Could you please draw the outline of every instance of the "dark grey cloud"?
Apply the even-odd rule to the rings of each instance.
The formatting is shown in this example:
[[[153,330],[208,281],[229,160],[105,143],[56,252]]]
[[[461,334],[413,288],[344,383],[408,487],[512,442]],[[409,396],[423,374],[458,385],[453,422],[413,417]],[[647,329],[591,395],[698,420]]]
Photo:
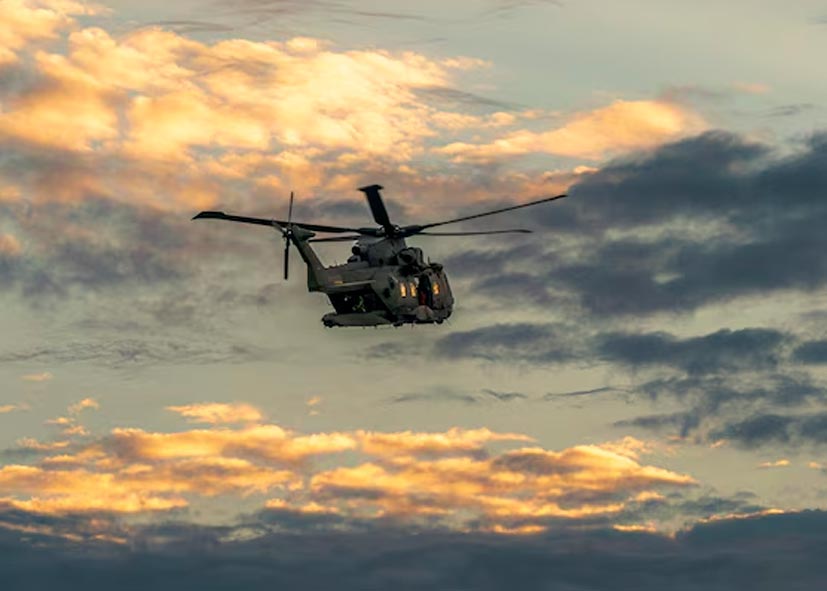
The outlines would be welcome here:
[[[827,133],[814,134],[792,155],[780,157],[770,147],[727,132],[715,131],[611,162],[593,174],[586,175],[569,190],[570,198],[554,204],[512,214],[518,225],[545,229],[523,244],[521,256],[508,257],[507,252],[474,251],[452,255],[458,260],[477,262],[475,288],[494,298],[510,302],[520,291],[537,306],[579,310],[590,317],[637,317],[659,312],[680,313],[745,296],[775,294],[785,290],[812,291],[827,286],[827,234],[821,230],[827,222]],[[509,275],[509,281],[496,281],[499,275]]]
[[[433,351],[434,355],[445,360],[466,358],[493,361],[519,361],[533,363],[557,363],[571,360],[576,357],[570,337],[571,329],[562,325],[517,323],[518,324],[499,324],[461,332],[454,332],[436,341]]]
[[[822,445],[827,443],[827,412],[795,415],[771,413],[756,414],[742,420],[734,420],[726,423],[711,434],[714,439],[726,439],[732,441],[737,445],[748,448],[754,448],[766,445],[786,445],[798,447],[804,445]]]
[[[8,350],[0,352],[0,363],[30,363],[45,364],[86,362],[121,368],[135,367],[160,364],[189,364],[240,363],[258,360],[265,357],[266,353],[259,348],[248,345],[216,342],[163,339],[142,339],[135,338],[103,341],[70,342],[65,344],[45,345],[16,351]]]
[[[666,366],[681,369],[691,375],[707,374],[724,371],[755,370],[765,370],[777,368],[782,356],[781,348],[791,337],[777,330],[752,328],[732,331],[725,329],[699,337],[680,339],[664,332],[639,334],[613,333],[597,337],[596,354],[609,361],[634,368],[653,366]]]
[[[779,416],[779,419],[765,419],[773,423],[787,423],[786,415],[775,415],[781,411],[787,413],[793,410],[806,413],[813,403],[818,404],[827,400],[827,389],[806,374],[762,373],[747,375],[735,373],[731,375],[724,371],[721,375],[714,375],[662,378],[645,382],[630,390],[632,394],[655,401],[678,402],[686,409],[674,412],[649,414],[615,422],[616,427],[641,429],[674,434],[707,442],[724,438],[750,440],[752,446],[772,442],[772,437],[751,436],[753,428],[760,430],[765,427],[762,423],[754,426],[742,418],[746,416]],[[784,440],[798,444],[804,441],[784,435]],[[787,434],[785,425],[778,434]],[[724,436],[724,431],[733,432],[732,436]]]
[[[607,386],[585,390],[572,391],[559,393],[548,393],[544,395],[543,399],[549,401],[562,398],[566,398],[589,397],[595,395],[620,392],[628,392],[628,390],[624,389]]]
[[[80,204],[56,204],[22,207],[16,204],[0,205],[0,215],[6,215],[13,232],[26,245],[20,255],[0,262],[0,289],[18,289],[31,304],[49,298],[65,298],[78,290],[99,292],[127,287],[140,288],[176,283],[193,275],[192,261],[186,253],[197,248],[198,236],[181,231],[187,218],[165,215],[157,211],[101,199],[92,198]]]
[[[174,523],[144,529],[144,539],[124,548],[102,541],[80,545],[54,536],[0,530],[0,569],[10,590],[123,588],[128,589],[266,589],[281,588],[390,589],[410,590],[427,588],[482,591],[508,588],[578,590],[620,589],[693,591],[818,589],[827,575],[822,549],[827,542],[827,518],[822,511],[737,519],[725,519],[693,526],[672,538],[654,534],[602,530],[560,530],[542,536],[516,537],[455,533],[436,530],[409,530],[389,527],[358,532],[308,530],[305,534],[272,532],[258,524],[244,536],[234,536],[231,530]],[[699,500],[699,507],[724,508],[717,499]],[[44,517],[40,526],[51,526],[54,520]]]
[[[673,413],[655,414],[640,416],[630,419],[618,421],[613,424],[617,427],[628,428],[628,427],[639,428],[652,431],[662,431],[675,432],[684,438],[697,429],[701,425],[702,417],[698,410],[692,410]]]
[[[450,391],[437,391],[433,392],[411,393],[399,395],[391,398],[390,401],[397,404],[414,402],[443,403],[448,402],[468,404],[476,404],[480,402],[478,398],[471,394],[462,393]]]
[[[483,395],[490,397],[501,402],[508,402],[527,399],[529,397],[525,394],[520,392],[506,392],[489,389],[485,389],[481,391]]]
[[[462,109],[465,113],[470,109],[484,111],[514,111],[523,107],[514,103],[486,97],[455,88],[442,86],[418,87],[414,93],[425,99],[455,108]]]
[[[389,398],[390,402],[397,404],[402,403],[420,402],[435,403],[448,403],[481,404],[494,402],[499,403],[508,403],[528,399],[528,395],[520,392],[506,392],[489,389],[484,389],[477,393],[458,392],[448,388],[435,388],[428,391],[402,394]]]
[[[817,105],[810,103],[795,103],[793,104],[780,105],[769,110],[767,114],[770,117],[792,117],[800,114],[809,112],[818,108]]]
[[[823,364],[827,363],[827,340],[819,340],[815,341],[809,341],[801,344],[793,353],[793,359],[798,362],[806,364]]]

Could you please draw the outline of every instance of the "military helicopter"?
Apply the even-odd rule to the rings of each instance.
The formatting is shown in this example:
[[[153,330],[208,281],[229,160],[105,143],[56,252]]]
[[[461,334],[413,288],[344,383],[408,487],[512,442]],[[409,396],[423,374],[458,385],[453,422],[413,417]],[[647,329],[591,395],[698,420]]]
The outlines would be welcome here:
[[[229,215],[221,211],[203,211],[191,219],[216,219],[271,227],[280,232],[285,241],[284,260],[284,278],[288,280],[290,247],[294,244],[307,267],[308,292],[321,292],[327,295],[336,312],[326,314],[321,320],[326,327],[394,325],[433,323],[440,324],[451,316],[454,299],[442,264],[426,261],[420,248],[407,246],[405,239],[414,236],[469,236],[532,232],[526,229],[515,229],[463,232],[430,232],[433,228],[506,212],[567,197],[561,195],[454,219],[418,225],[399,226],[391,222],[380,193],[383,187],[372,185],[360,188],[366,198],[377,227],[350,228],[292,221],[294,196],[291,192],[287,220],[268,219]],[[356,241],[346,264],[324,267],[310,243],[339,242]],[[317,238],[316,232],[345,235]]]

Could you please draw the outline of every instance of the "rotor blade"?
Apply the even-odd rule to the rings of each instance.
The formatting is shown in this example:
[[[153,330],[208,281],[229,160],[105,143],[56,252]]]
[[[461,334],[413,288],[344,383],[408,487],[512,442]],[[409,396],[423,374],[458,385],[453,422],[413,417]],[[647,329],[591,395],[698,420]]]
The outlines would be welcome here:
[[[354,232],[362,234],[367,234],[367,229],[352,228],[306,223],[291,222],[279,220],[229,215],[219,211],[203,211],[192,218],[193,220],[202,219],[217,219],[272,227],[274,223],[283,226],[290,224],[312,231],[333,233]]]
[[[385,228],[388,235],[393,232],[393,225],[391,222],[380,193],[383,187],[379,185],[372,185],[359,188],[365,195],[374,219],[378,224]]]
[[[357,240],[363,236],[359,235],[352,235],[350,236],[341,236],[322,238],[312,238],[307,241],[309,242],[342,242],[353,241]]]
[[[470,236],[485,235],[508,234],[513,233],[528,234],[533,232],[527,229],[507,229],[505,230],[479,231],[463,232],[421,232],[414,234],[417,236]]]
[[[292,220],[293,207],[294,199],[294,192],[292,191],[291,190],[289,202],[288,219],[288,225]]]
[[[540,204],[560,199],[565,198],[565,194],[508,207],[472,215],[439,222],[420,225],[407,226],[400,229],[400,234],[407,236],[420,233],[424,230],[430,228],[469,220],[502,213]]]
[[[284,279],[288,281],[289,275],[289,257],[291,241],[290,237],[286,235],[285,240],[284,263]]]

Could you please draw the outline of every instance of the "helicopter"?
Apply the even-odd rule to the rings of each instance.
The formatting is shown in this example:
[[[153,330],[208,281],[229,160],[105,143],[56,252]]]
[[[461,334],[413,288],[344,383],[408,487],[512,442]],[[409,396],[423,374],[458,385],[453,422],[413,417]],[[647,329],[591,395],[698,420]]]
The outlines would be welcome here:
[[[292,221],[294,194],[290,194],[287,220],[279,220],[230,215],[220,211],[202,211],[191,219],[215,219],[270,227],[281,233],[285,243],[284,258],[284,279],[288,279],[291,244],[295,246],[307,267],[307,287],[309,292],[320,292],[326,294],[335,311],[324,315],[321,320],[325,327],[343,327],[418,324],[441,324],[452,315],[454,300],[447,276],[441,264],[425,260],[422,249],[406,245],[406,238],[414,236],[473,236],[532,232],[526,229],[514,229],[462,232],[433,232],[429,229],[554,201],[567,196],[560,195],[463,217],[427,224],[400,226],[392,223],[381,196],[382,186],[375,184],[359,188],[364,194],[377,227],[342,227]],[[351,255],[345,264],[325,267],[312,247],[312,243],[340,242],[354,241]],[[327,237],[316,237],[318,233],[339,235]]]

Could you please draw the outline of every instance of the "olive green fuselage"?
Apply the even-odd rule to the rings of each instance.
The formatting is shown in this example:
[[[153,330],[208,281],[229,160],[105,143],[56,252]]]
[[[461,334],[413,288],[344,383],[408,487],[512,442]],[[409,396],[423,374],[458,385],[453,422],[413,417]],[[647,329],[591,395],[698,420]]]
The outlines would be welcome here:
[[[353,254],[345,264],[327,267],[323,265],[308,241],[313,234],[299,231],[294,233],[294,242],[307,267],[308,291],[325,293],[336,311],[321,318],[325,326],[357,326],[400,325],[408,323],[441,323],[451,315],[454,301],[446,274],[439,263],[424,262],[421,249],[407,246],[404,239],[368,237],[360,238],[352,248]]]

